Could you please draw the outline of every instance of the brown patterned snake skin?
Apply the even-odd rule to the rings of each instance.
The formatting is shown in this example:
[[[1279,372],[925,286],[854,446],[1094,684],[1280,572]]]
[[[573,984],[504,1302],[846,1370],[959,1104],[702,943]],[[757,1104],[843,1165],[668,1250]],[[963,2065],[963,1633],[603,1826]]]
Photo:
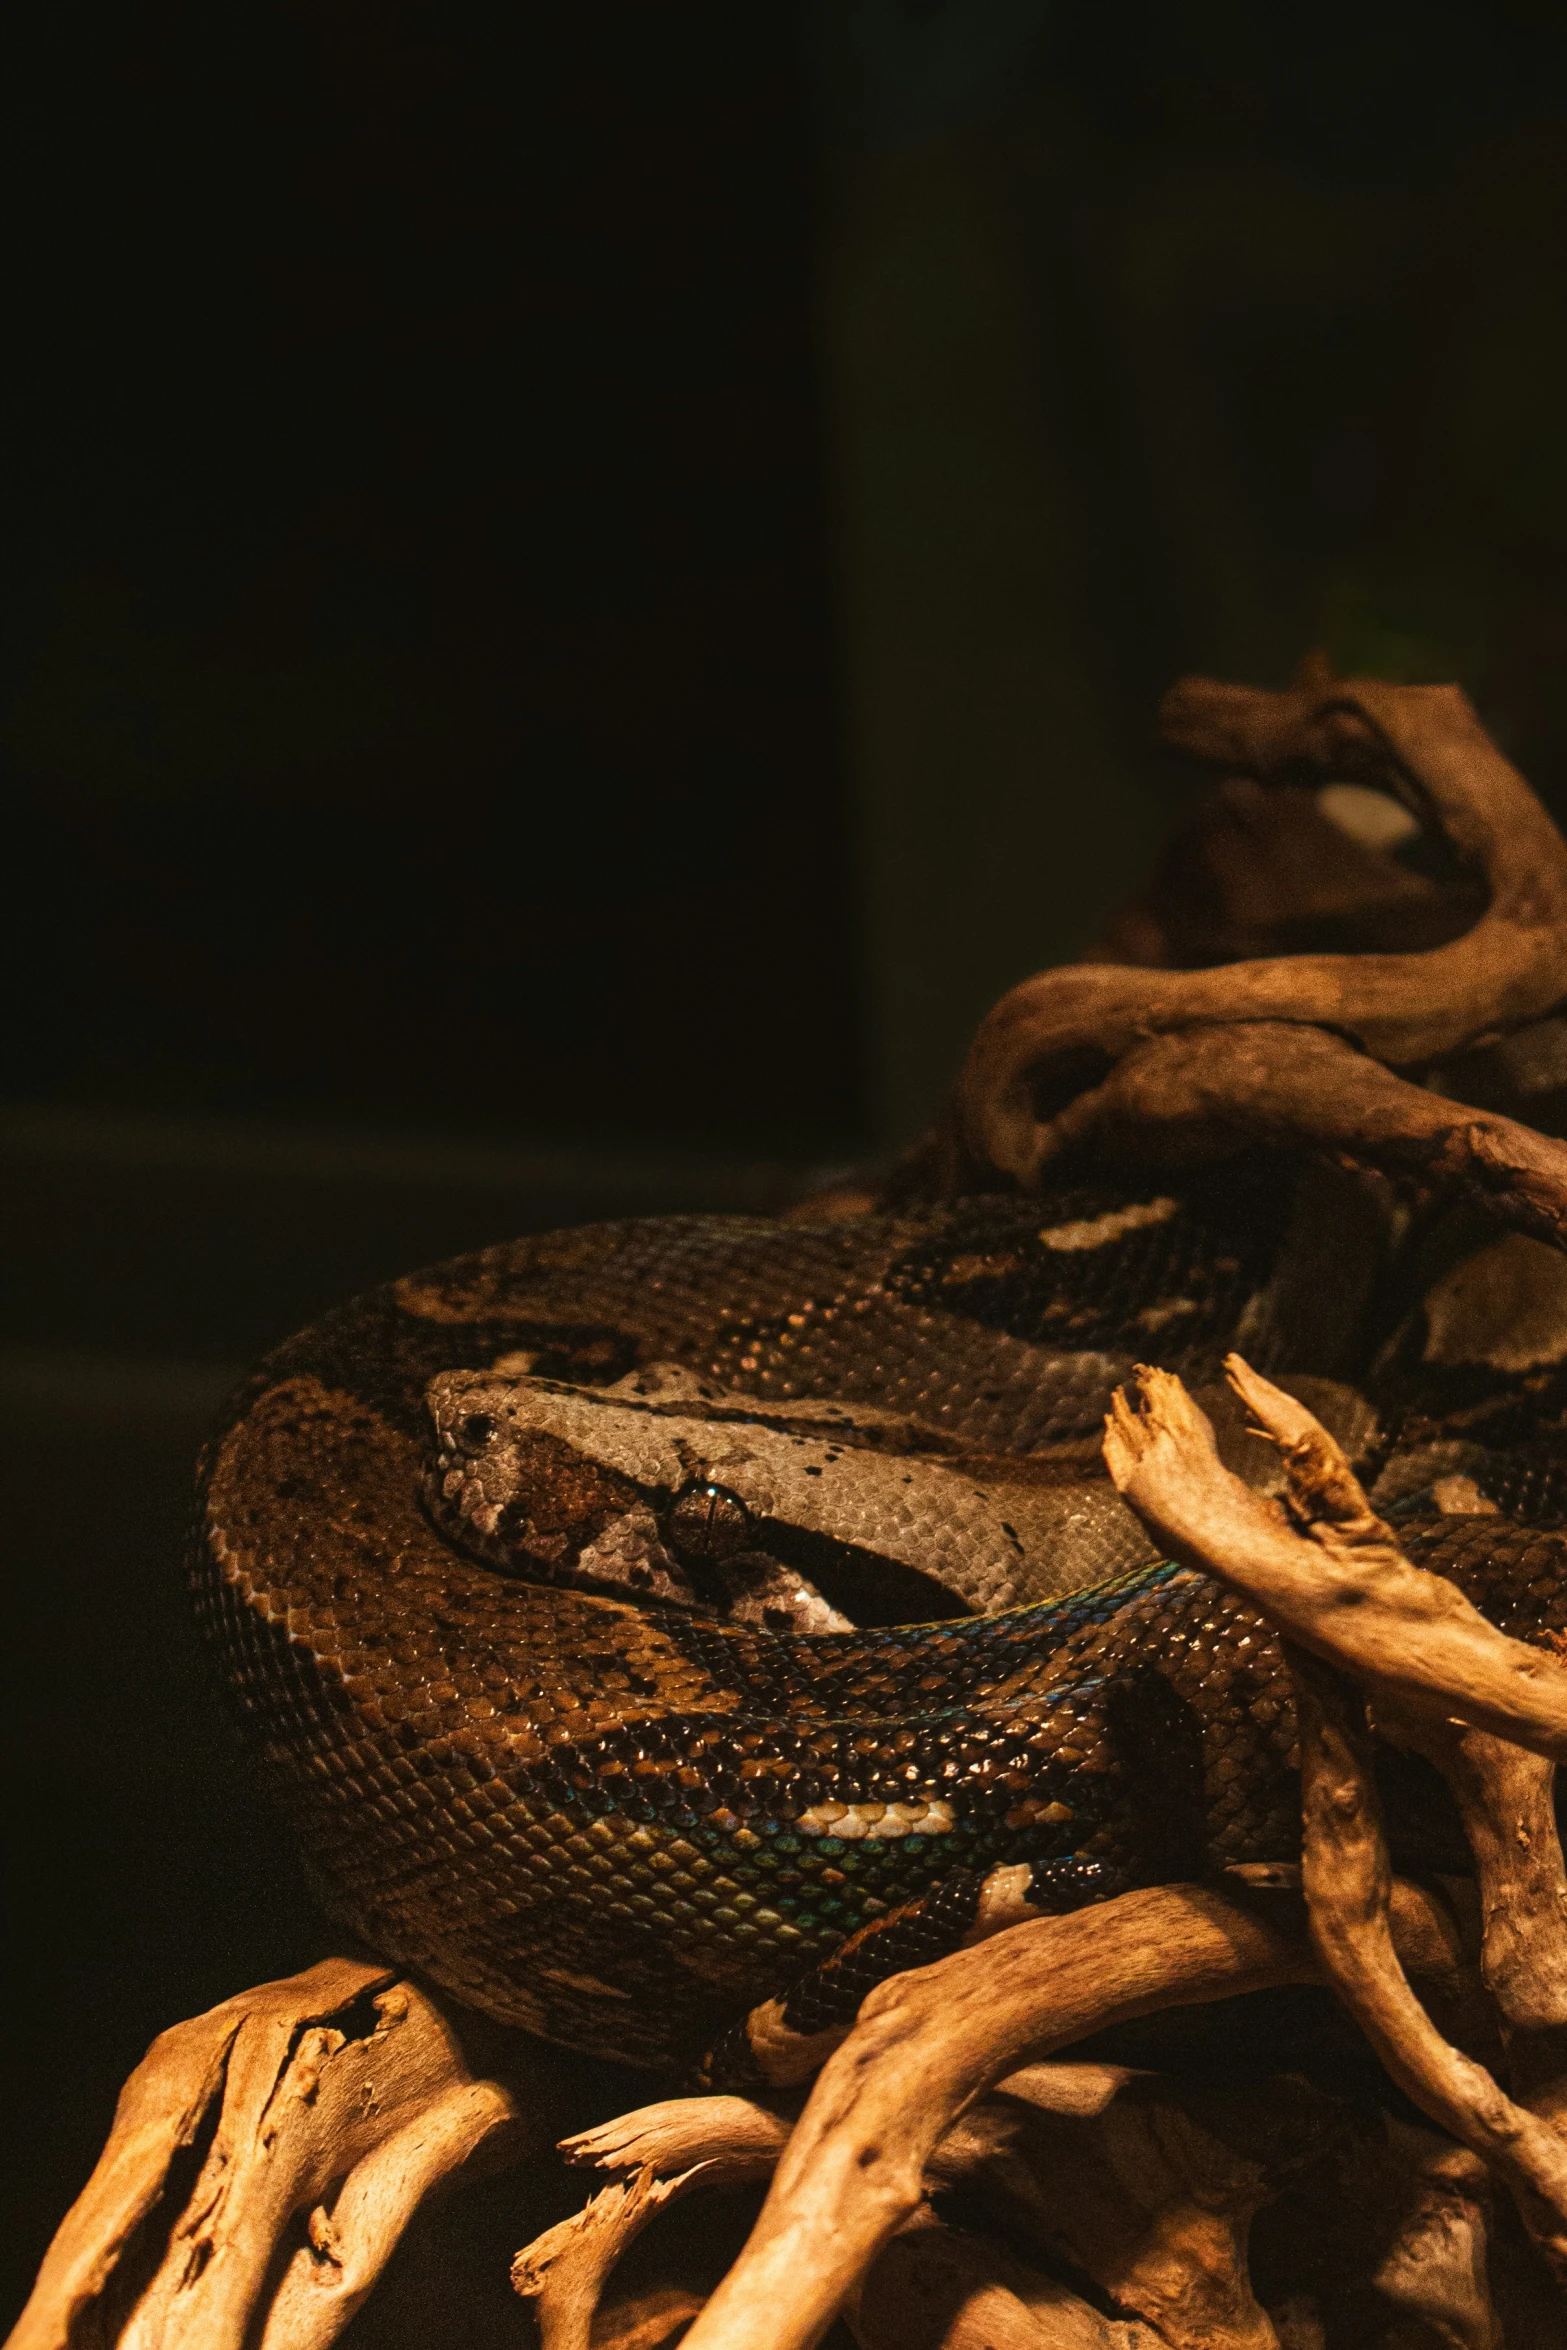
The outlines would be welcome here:
[[[1503,1628],[1526,1637],[1567,1629],[1565,1259],[1456,1217],[1394,1249],[1363,1188],[1265,1155],[1196,1178],[1095,1184],[819,1225],[698,1218],[621,1223],[504,1245],[373,1292],[277,1350],[235,1397],[205,1462],[195,1572],[203,1621],[248,1740],[292,1817],[330,1911],[379,1953],[422,1970],[466,2003],[570,2046],[654,2067],[687,2063],[738,2017],[780,1994],[788,2029],[807,2034],[843,2018],[874,1979],[952,1948],[982,1925],[1299,1850],[1289,1683],[1266,1627],[1205,1578],[1160,1564],[1101,1472],[1097,1439],[1111,1391],[1139,1359],[1161,1362],[1209,1393],[1227,1347],[1301,1391],[1365,1465],[1414,1559],[1456,1579]],[[1389,1777],[1390,1820],[1402,1865],[1460,1865],[1441,1793],[1409,1767]],[[1535,1350],[1496,1338],[1506,1296],[1529,1297]]]

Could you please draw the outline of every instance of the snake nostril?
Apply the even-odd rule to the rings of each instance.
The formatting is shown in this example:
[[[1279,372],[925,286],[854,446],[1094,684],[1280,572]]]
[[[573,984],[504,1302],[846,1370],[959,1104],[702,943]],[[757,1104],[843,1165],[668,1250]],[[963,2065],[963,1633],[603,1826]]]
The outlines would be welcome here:
[[[496,1432],[496,1424],[488,1414],[476,1413],[467,1416],[459,1423],[456,1432],[459,1440],[466,1450],[475,1454],[486,1445]]]
[[[720,1564],[747,1546],[752,1536],[752,1515],[738,1496],[716,1483],[700,1479],[678,1492],[665,1519],[664,1535],[679,1557],[688,1565]]]

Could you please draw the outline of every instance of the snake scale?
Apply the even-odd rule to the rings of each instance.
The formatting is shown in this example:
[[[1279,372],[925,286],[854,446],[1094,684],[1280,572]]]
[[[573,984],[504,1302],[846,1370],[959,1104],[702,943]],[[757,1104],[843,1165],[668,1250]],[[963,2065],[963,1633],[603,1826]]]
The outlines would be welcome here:
[[[1155,1558],[1098,1462],[1101,1415],[1138,1360],[1174,1368],[1208,1401],[1229,1347],[1303,1393],[1364,1465],[1412,1558],[1454,1579],[1507,1631],[1543,1639],[1567,1629],[1566,1315],[1530,1350],[1461,1331],[1521,1281],[1537,1323],[1560,1261],[1529,1240],[1401,1241],[1356,1186],[1265,1154],[1177,1182],[1106,1181],[821,1224],[699,1217],[621,1222],[498,1246],[371,1292],[278,1349],[236,1394],[204,1459],[194,1570],[201,1618],[249,1744],[291,1817],[330,1913],[386,1958],[417,1967],[468,2005],[577,2049],[653,2067],[688,2064],[716,2040],[731,2078],[759,2045],[738,2020],[767,2008],[785,2041],[843,2021],[870,1982],[1007,1920],[1299,1851],[1298,1768],[1287,1673],[1267,1626],[1213,1582]],[[1400,1863],[1458,1866],[1439,1788],[1407,1772],[1388,1792]],[[1262,1448],[1219,1416],[1224,1441],[1254,1477]]]

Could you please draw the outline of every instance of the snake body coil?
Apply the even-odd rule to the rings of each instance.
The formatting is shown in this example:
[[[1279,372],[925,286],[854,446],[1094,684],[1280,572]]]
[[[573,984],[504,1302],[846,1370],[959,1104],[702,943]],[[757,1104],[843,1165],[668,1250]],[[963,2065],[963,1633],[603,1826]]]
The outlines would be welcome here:
[[[205,1462],[195,1570],[202,1616],[249,1740],[295,1821],[324,1900],[366,1942],[495,2016],[575,2047],[651,2066],[691,2056],[727,2021],[798,1984],[791,2023],[812,2029],[811,1982],[857,1930],[901,1931],[901,1964],[962,1939],[1000,1870],[1036,1911],[1299,1851],[1298,1786],[1287,1674],[1267,1627],[1213,1583],[1156,1559],[1099,1469],[1098,1430],[1110,1393],[1140,1359],[1166,1363],[1202,1393],[1231,1345],[1272,1376],[1308,1373],[1404,1508],[1400,1534],[1416,1560],[1453,1576],[1503,1628],[1528,1636],[1567,1629],[1553,1377],[1435,1366],[1393,1336],[1360,1390],[1343,1379],[1379,1310],[1352,1233],[1269,1160],[1164,1192],[1103,1186],[820,1226],[696,1218],[616,1224],[493,1248],[359,1299],[277,1351],[237,1395]],[[1392,1789],[1393,1829],[1416,1858],[1443,1859],[1450,1824],[1429,1785]]]

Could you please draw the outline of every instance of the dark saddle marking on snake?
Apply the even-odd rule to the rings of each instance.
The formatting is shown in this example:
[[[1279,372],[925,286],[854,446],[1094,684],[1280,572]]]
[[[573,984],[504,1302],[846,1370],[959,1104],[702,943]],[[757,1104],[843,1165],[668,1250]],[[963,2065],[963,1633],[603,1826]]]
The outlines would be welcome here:
[[[200,1612],[249,1743],[293,1818],[327,1907],[368,1944],[493,2015],[581,2049],[654,2066],[688,2060],[737,2016],[779,1998],[791,2030],[820,2030],[883,1973],[961,1941],[998,1888],[1026,1915],[1245,1861],[1289,1860],[1299,1849],[1297,1769],[1287,1675],[1267,1627],[1212,1582],[1152,1557],[1097,1461],[1101,1414],[1136,1361],[1163,1362],[1207,1398],[1227,1348],[1294,1382],[1381,1474],[1412,1556],[1454,1578],[1505,1628],[1528,1636],[1567,1628],[1554,1374],[1434,1363],[1393,1327],[1382,1240],[1349,1195],[1268,1158],[1169,1187],[1106,1184],[820,1226],[692,1217],[606,1225],[497,1247],[369,1294],[278,1349],[235,1396],[204,1461],[194,1566]],[[1415,1858],[1451,1862],[1444,1809],[1419,1778],[1393,1795],[1396,1831]]]

